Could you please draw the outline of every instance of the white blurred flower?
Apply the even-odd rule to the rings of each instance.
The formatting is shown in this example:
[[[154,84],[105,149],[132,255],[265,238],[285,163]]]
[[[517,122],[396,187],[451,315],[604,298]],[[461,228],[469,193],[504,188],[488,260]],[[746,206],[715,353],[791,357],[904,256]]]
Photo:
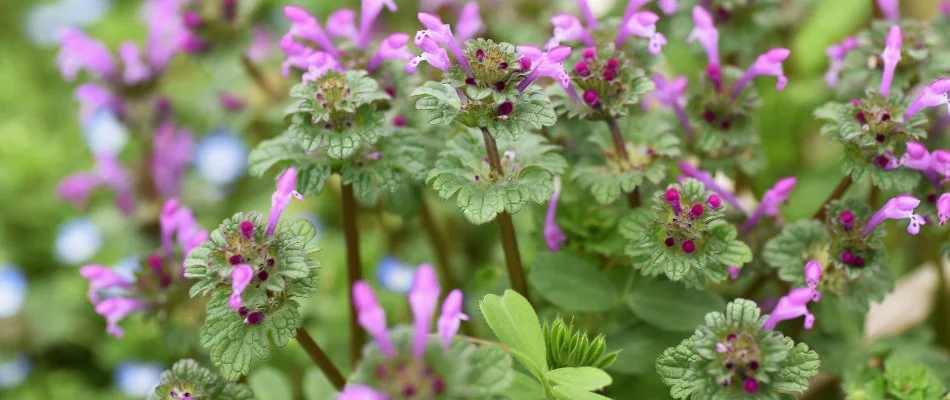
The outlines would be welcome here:
[[[124,362],[117,367],[114,374],[115,385],[125,394],[130,397],[141,398],[148,396],[161,381],[162,367],[156,364],[132,362]]]
[[[247,167],[248,147],[242,139],[231,133],[220,131],[205,137],[199,142],[195,152],[194,164],[198,174],[211,183],[218,185],[228,185],[243,175]]]
[[[0,361],[0,388],[9,388],[17,386],[25,380],[28,376],[32,367],[30,360],[25,355],[21,354],[8,361]]]
[[[377,280],[382,287],[388,290],[398,293],[407,293],[411,287],[415,272],[415,268],[406,265],[393,256],[385,256],[380,262],[377,271]]]
[[[25,26],[27,35],[34,44],[41,45],[51,45],[56,43],[56,34],[60,29],[68,26],[79,27],[89,25],[102,19],[111,7],[111,0],[62,0],[56,3],[46,3],[35,6],[29,12]]]
[[[5,318],[10,317],[18,313],[21,308],[25,298],[27,289],[27,283],[24,274],[15,266],[8,264],[2,264],[0,267],[0,318]]]
[[[115,155],[119,153],[128,142],[129,134],[127,129],[116,117],[112,111],[107,108],[102,108],[96,112],[83,129],[83,135],[86,142],[93,154],[105,153]]]
[[[58,259],[65,264],[78,264],[90,259],[98,253],[103,244],[103,235],[99,228],[87,217],[73,218],[61,225],[57,234],[55,245],[55,252]]]

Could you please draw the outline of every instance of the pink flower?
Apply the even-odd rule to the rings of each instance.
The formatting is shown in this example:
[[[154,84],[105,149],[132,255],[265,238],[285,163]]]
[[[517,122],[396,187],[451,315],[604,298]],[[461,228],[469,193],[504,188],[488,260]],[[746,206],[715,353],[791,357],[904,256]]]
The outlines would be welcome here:
[[[677,12],[678,8],[677,0],[658,0],[658,5],[661,10],[665,15],[669,16],[674,14]]]
[[[800,288],[792,289],[787,295],[780,298],[777,304],[767,320],[763,325],[763,329],[772,330],[779,322],[805,316],[804,327],[809,330],[813,327],[815,318],[813,314],[808,310],[807,306],[809,302],[816,302],[820,300],[820,294],[812,288],[804,287]]]
[[[231,272],[232,286],[232,292],[229,298],[228,304],[231,309],[237,310],[242,307],[242,300],[241,296],[254,276],[254,269],[246,264],[239,264],[233,268]]]
[[[187,47],[199,44],[200,40],[192,34],[184,24],[181,17],[184,2],[180,0],[152,0],[146,3],[143,14],[148,30],[146,41],[146,49],[148,62],[154,71],[163,71],[177,53],[188,50]]]
[[[919,142],[912,141],[906,143],[906,152],[900,159],[900,165],[912,169],[924,172],[930,170],[931,165],[930,158],[930,154],[925,145]]]
[[[251,60],[257,62],[262,62],[271,58],[274,51],[277,47],[275,38],[267,29],[261,26],[255,26],[252,31],[252,40],[246,52],[246,56]]]
[[[318,21],[304,9],[298,6],[288,6],[284,8],[284,14],[291,23],[291,27],[284,37],[293,40],[295,37],[305,39],[318,45],[326,52],[336,57],[341,53],[323,29]]]
[[[105,109],[112,111],[113,113],[117,112],[120,107],[120,98],[114,94],[107,88],[97,84],[85,83],[78,86],[74,93],[75,97],[80,104],[80,118],[83,123],[88,123],[93,116],[100,110]]]
[[[906,110],[904,116],[904,122],[909,121],[912,116],[925,108],[938,106],[948,104],[948,112],[950,112],[950,100],[948,100],[948,92],[950,92],[950,78],[941,78],[933,81],[925,87],[918,96]]]
[[[356,43],[358,48],[365,49],[368,43],[370,31],[374,22],[385,6],[390,12],[395,12],[398,8],[393,0],[362,0],[361,5],[360,27],[358,39]]]
[[[266,236],[271,236],[273,235],[282,212],[289,204],[292,197],[302,200],[303,196],[295,190],[296,182],[296,168],[290,167],[282,173],[278,179],[277,188],[272,196],[271,209],[268,220],[268,226],[266,232]]]
[[[105,299],[96,304],[95,309],[97,313],[106,318],[107,324],[106,332],[110,335],[117,338],[122,338],[124,332],[118,324],[123,319],[131,313],[141,308],[145,308],[147,304],[139,300],[121,297],[114,297]]]
[[[583,42],[585,46],[595,46],[594,37],[587,31],[578,18],[572,15],[564,13],[560,13],[551,18],[550,22],[554,27],[552,38],[546,43],[545,48],[550,49],[559,46],[562,42],[579,41]]]
[[[893,78],[897,64],[901,59],[902,34],[899,26],[893,25],[889,31],[886,40],[886,45],[881,54],[884,66],[881,83],[879,89],[880,92],[885,98],[889,96]]]
[[[915,235],[919,233],[921,225],[927,224],[924,218],[917,214],[913,213],[914,209],[920,204],[920,200],[910,195],[901,195],[891,199],[879,210],[874,214],[862,230],[862,234],[867,235],[878,225],[887,219],[909,219],[909,224],[907,229],[908,233]]]
[[[841,43],[828,47],[826,53],[829,58],[829,68],[825,75],[826,84],[830,87],[837,87],[839,80],[839,76],[844,67],[844,62],[848,54],[860,45],[859,40],[855,37],[846,37]]]
[[[356,14],[353,10],[346,8],[342,8],[335,11],[328,16],[326,26],[326,31],[331,37],[347,39],[355,44],[359,41],[359,32],[356,26]]]
[[[336,398],[336,400],[388,400],[388,397],[381,393],[369,387],[360,385],[347,385],[342,392],[340,392]]]
[[[83,266],[80,270],[80,275],[85,279],[89,281],[89,288],[87,295],[91,303],[96,304],[100,301],[99,292],[111,289],[129,289],[134,282],[118,274],[111,268],[96,264]]]
[[[153,152],[151,158],[151,171],[154,184],[156,189],[161,196],[166,198],[178,195],[186,171],[191,159],[193,144],[193,135],[191,131],[186,129],[176,129],[172,121],[164,121],[155,129],[153,141]]]
[[[719,33],[715,26],[712,18],[706,10],[700,6],[694,6],[692,13],[695,26],[687,38],[687,42],[699,41],[707,54],[709,65],[719,65],[720,63],[718,48]]]
[[[438,320],[437,325],[438,334],[443,343],[443,347],[447,350],[451,344],[452,340],[458,331],[462,320],[469,320],[469,316],[463,312],[463,297],[462,292],[458,289],[453,289],[447,296],[442,306],[442,313]]]
[[[560,177],[555,177],[554,184],[554,191],[547,208],[544,226],[544,238],[548,248],[552,252],[557,252],[566,240],[566,236],[556,223],[556,210],[561,188],[561,184]]]
[[[706,172],[701,170],[685,161],[681,161],[679,164],[679,168],[683,175],[697,180],[704,184],[707,189],[719,195],[723,199],[737,210],[744,213],[743,209],[737,198],[730,192],[716,183],[712,176]]]
[[[931,153],[931,165],[930,170],[937,174],[942,175],[943,177],[942,183],[950,182],[950,151],[944,150],[936,150]]]
[[[762,216],[766,216],[775,217],[780,213],[779,206],[787,201],[787,199],[797,182],[797,179],[793,177],[788,177],[780,180],[770,189],[765,192],[759,205],[754,211],[743,227],[744,231],[748,232],[756,225]]]
[[[950,192],[941,195],[937,201],[937,208],[939,221],[941,226],[945,224],[950,218]]]
[[[421,358],[424,354],[432,321],[437,305],[441,289],[435,272],[430,264],[422,264],[415,273],[413,285],[409,292],[408,297],[414,320],[414,324],[412,348],[413,354],[416,358]]]
[[[409,50],[407,45],[409,38],[408,34],[400,33],[394,33],[387,37],[380,43],[379,48],[371,59],[367,68],[370,71],[375,71],[381,65],[383,61],[390,60],[402,60],[407,61],[412,59],[413,55]]]
[[[440,18],[432,14],[424,13],[418,13],[418,19],[426,29],[417,32],[414,41],[415,44],[429,54],[429,58],[436,58],[441,61],[441,55],[447,53],[437,51],[436,48],[441,47],[447,48],[468,76],[473,76],[472,70],[458,42],[454,36],[451,29],[448,24],[444,24]],[[414,59],[409,62],[418,65],[418,61]],[[431,64],[432,60],[423,58]],[[406,71],[410,71],[409,64]],[[414,71],[414,66],[410,69]]]
[[[685,76],[678,77],[668,82],[659,74],[654,74],[653,79],[657,89],[652,93],[661,105],[672,108],[673,109],[681,126],[688,136],[693,134],[693,130],[689,118],[684,108],[686,103],[685,92],[688,82]]]
[[[126,173],[113,155],[102,153],[97,156],[97,165],[91,172],[82,172],[71,175],[64,179],[57,188],[57,193],[60,198],[71,202],[78,207],[84,207],[91,192],[98,187],[106,186],[112,188],[115,193],[116,206],[128,216],[134,211],[134,196],[131,183]]]
[[[356,281],[352,288],[352,296],[354,305],[357,311],[359,324],[371,335],[383,354],[387,357],[392,357],[396,355],[395,349],[388,335],[386,323],[386,317],[385,312],[379,304],[375,297],[373,291],[368,284],[362,281]]]
[[[190,209],[186,207],[181,207],[177,198],[172,198],[165,202],[159,217],[160,229],[160,235],[163,249],[167,255],[171,255],[173,251],[172,244],[173,235],[177,237],[177,241],[182,250],[183,256],[187,257],[188,253],[195,247],[208,238],[208,232],[201,228],[197,223]]]
[[[576,2],[581,11],[588,29],[596,29],[597,25],[597,20],[590,8],[587,0],[576,0]]]
[[[733,88],[732,97],[737,98],[745,86],[754,78],[760,76],[774,76],[778,78],[776,85],[776,90],[782,90],[786,86],[788,81],[783,70],[782,63],[790,56],[790,50],[783,48],[774,48],[759,56],[755,62],[750,66],[742,77]]]
[[[815,289],[820,282],[820,280],[823,274],[823,269],[821,264],[816,260],[812,259],[807,262],[804,268],[804,271],[806,282],[809,288]]]
[[[133,85],[148,80],[152,75],[150,68],[142,60],[137,46],[134,42],[126,41],[121,44],[118,49],[119,56],[123,64],[123,80],[126,84]]]
[[[517,87],[519,91],[523,91],[532,83],[540,77],[549,77],[555,79],[568,94],[571,99],[580,105],[580,100],[563,65],[564,60],[570,55],[571,51],[569,47],[561,46],[552,48],[544,52],[533,46],[521,45],[516,48],[518,52],[526,59],[530,61],[530,65],[534,67],[528,75],[521,81]]]
[[[429,36],[421,34],[426,31],[419,31],[414,39],[414,44],[418,47],[423,50],[423,53],[409,60],[406,65],[405,69],[408,74],[414,74],[419,64],[424,61],[446,73],[451,66],[451,62],[445,49],[439,46],[437,42]]]
[[[741,273],[741,268],[734,266],[727,266],[727,270],[729,274],[730,280],[737,280],[739,276]]]
[[[61,48],[56,60],[59,69],[64,78],[70,81],[74,80],[80,70],[85,69],[94,75],[102,79],[112,79],[117,73],[117,66],[108,48],[102,43],[85,35],[82,31],[71,28],[65,28],[60,32],[59,37]]]
[[[464,42],[474,37],[479,33],[484,31],[485,27],[480,17],[479,4],[473,0],[464,5],[460,13],[456,28],[458,34],[456,39],[460,42]]]
[[[629,18],[625,18],[622,24],[615,40],[616,47],[620,48],[629,36],[637,36],[649,39],[648,48],[651,54],[658,54],[667,42],[663,34],[656,31],[656,22],[660,19],[656,14],[648,11],[643,11],[632,14]]]
[[[892,21],[897,21],[900,19],[899,10],[899,5],[898,0],[877,0],[877,4],[885,18]]]

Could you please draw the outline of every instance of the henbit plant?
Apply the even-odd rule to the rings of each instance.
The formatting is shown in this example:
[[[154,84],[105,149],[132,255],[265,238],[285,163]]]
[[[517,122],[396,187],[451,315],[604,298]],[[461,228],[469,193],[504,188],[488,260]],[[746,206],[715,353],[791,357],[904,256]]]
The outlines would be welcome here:
[[[96,168],[67,177],[57,191],[63,199],[85,207],[94,188],[111,187],[118,210],[144,220],[139,227],[160,249],[144,258],[148,267],[128,277],[97,263],[79,269],[89,284],[88,296],[113,336],[123,337],[119,322],[134,312],[161,322],[163,332],[199,332],[175,357],[188,355],[165,372],[150,399],[251,399],[250,387],[237,382],[295,338],[328,381],[326,396],[344,400],[500,399],[591,400],[615,398],[736,399],[818,398],[822,393],[872,399],[937,399],[945,396],[950,360],[933,337],[873,341],[862,334],[864,314],[895,289],[896,272],[887,262],[918,246],[937,262],[950,250],[944,225],[950,218],[950,152],[941,149],[947,117],[934,118],[927,108],[949,104],[950,81],[941,54],[950,49],[930,23],[899,18],[895,0],[878,1],[886,19],[828,49],[830,68],[824,79],[847,101],[830,102],[814,111],[824,137],[841,148],[844,178],[811,217],[785,223],[782,207],[793,199],[806,175],[781,177],[767,170],[759,113],[776,95],[759,91],[756,77],[775,77],[774,93],[794,84],[782,66],[794,54],[779,46],[778,1],[706,0],[689,9],[674,1],[657,1],[658,15],[647,0],[630,0],[621,18],[597,18],[586,0],[576,0],[580,17],[565,12],[552,16],[553,33],[541,46],[507,43],[492,18],[482,21],[477,3],[443,5],[442,14],[420,12],[415,36],[396,31],[378,39],[382,9],[398,11],[393,0],[362,0],[360,12],[339,8],[324,23],[300,5],[281,8],[290,26],[278,44],[284,55],[280,73],[295,83],[285,90],[246,54],[235,57],[268,99],[261,107],[287,129],[258,142],[248,158],[252,176],[279,170],[269,212],[236,212],[209,233],[200,227],[181,190],[193,134],[175,124],[167,106],[152,107],[171,56],[180,51],[211,58],[257,17],[227,0],[214,12],[198,4],[153,0],[147,64],[133,44],[120,45],[121,68],[105,46],[72,29],[63,33],[59,69],[71,80],[82,67],[103,83],[78,89],[84,117],[106,110],[137,131],[154,131],[135,175],[123,167],[118,150],[96,151]],[[423,264],[399,278],[409,303],[375,288],[366,262],[373,236],[368,217],[379,216],[381,228],[418,215],[438,264]],[[338,193],[342,246],[318,248],[318,228],[308,220],[284,216],[293,199],[326,198],[324,192]],[[326,286],[341,288],[338,303],[320,304],[321,342],[348,343],[349,363],[341,368],[342,346],[319,345],[306,328],[304,302]],[[664,53],[674,41],[700,45],[706,66],[691,80]],[[950,314],[938,307],[932,322],[937,340],[950,341]],[[482,230],[468,225],[497,224],[501,255]],[[445,216],[427,194],[454,201],[458,212]],[[907,235],[884,231],[897,223],[886,220],[906,220]],[[919,361],[905,354],[916,339],[915,351],[933,354]],[[748,190],[753,181],[773,185],[756,196]],[[346,315],[331,322],[327,315],[345,303]],[[218,369],[215,374],[189,358],[199,358]],[[477,309],[462,293],[481,295]],[[412,316],[409,327],[386,320]],[[439,17],[457,12],[454,27]],[[237,99],[225,99],[231,109],[242,110]],[[850,187],[867,186],[867,198]],[[935,295],[946,303],[948,288]]]

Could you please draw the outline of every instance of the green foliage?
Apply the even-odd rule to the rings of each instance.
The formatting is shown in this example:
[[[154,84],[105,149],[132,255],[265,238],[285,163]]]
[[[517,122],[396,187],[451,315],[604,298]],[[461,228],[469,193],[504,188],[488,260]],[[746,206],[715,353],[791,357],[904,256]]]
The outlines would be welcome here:
[[[491,221],[498,213],[505,212],[512,214],[519,212],[528,202],[543,203],[553,194],[553,176],[563,173],[567,163],[556,151],[556,147],[549,144],[539,135],[529,134],[514,142],[503,139],[497,140],[497,148],[500,154],[504,154],[501,161],[503,176],[496,175],[485,162],[487,152],[482,143],[483,139],[476,130],[460,134],[449,142],[446,150],[441,153],[435,167],[429,172],[428,182],[445,200],[457,195],[456,203],[466,218],[474,224],[482,224]]]
[[[707,313],[725,308],[725,301],[717,294],[707,291],[702,291],[686,288],[673,282],[665,281],[645,281],[633,289],[628,297],[627,304],[631,311],[646,322],[656,327],[667,331],[682,332],[688,332],[694,330],[696,326],[702,322],[704,317]]]
[[[547,362],[554,369],[568,368],[591,367],[599,369],[605,369],[612,365],[618,356],[618,352],[606,353],[606,338],[601,334],[591,340],[586,331],[581,331],[575,328],[572,322],[568,325],[559,317],[552,323],[545,323],[542,328],[546,346]]]
[[[565,251],[555,253],[541,253],[536,256],[528,277],[533,287],[537,288],[539,294],[564,310],[573,311],[606,311],[615,306],[619,301],[619,295],[610,281],[597,267],[593,262],[576,254]]]
[[[547,361],[545,341],[541,325],[534,310],[525,298],[511,290],[506,290],[503,296],[488,294],[480,301],[479,306],[483,316],[492,330],[501,342],[511,347],[512,354],[529,372],[538,377],[549,370]]]
[[[888,357],[881,366],[881,360],[874,360],[877,365],[863,364],[853,368],[844,376],[844,390],[849,399],[913,400],[937,399],[946,393],[947,389],[943,382],[926,366],[919,362],[898,357]]]
[[[817,353],[809,350],[807,345],[800,343],[796,345],[792,340],[775,331],[761,329],[768,316],[761,315],[756,303],[743,299],[739,299],[727,304],[725,313],[715,312],[706,315],[704,324],[700,325],[692,336],[674,347],[666,350],[657,360],[657,370],[665,383],[671,387],[670,395],[677,399],[778,399],[781,394],[799,393],[808,388],[808,378],[817,374],[820,364]],[[748,393],[742,388],[745,379],[754,379],[758,384],[758,392]],[[717,345],[724,346],[725,351],[719,351]]]
[[[252,400],[256,398],[247,386],[243,384],[225,382],[212,372],[200,366],[196,361],[189,359],[182,359],[174,364],[170,369],[162,372],[161,381],[155,389],[148,396],[148,400],[178,400],[186,395],[195,400]]]
[[[461,111],[461,102],[459,97],[452,86],[444,83],[429,81],[414,90],[410,95],[414,97],[420,97],[416,104],[417,109],[425,112],[427,116],[427,122],[433,125],[445,127],[452,123]]]

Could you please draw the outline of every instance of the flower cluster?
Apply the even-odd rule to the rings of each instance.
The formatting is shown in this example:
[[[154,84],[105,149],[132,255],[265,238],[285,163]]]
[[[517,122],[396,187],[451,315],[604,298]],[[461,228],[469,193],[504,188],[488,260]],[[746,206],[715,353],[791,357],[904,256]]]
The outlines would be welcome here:
[[[208,400],[215,399],[238,400],[253,400],[255,396],[247,385],[240,383],[229,383],[223,381],[211,371],[202,367],[199,363],[191,359],[182,359],[161,374],[161,380],[155,388],[149,393],[148,400]]]
[[[497,381],[480,388],[477,381],[484,368],[510,373],[510,357],[504,356],[497,365],[480,365],[478,369],[470,369],[470,363],[483,352],[495,352],[499,349],[477,348],[456,337],[461,321],[469,319],[463,310],[463,298],[461,290],[454,289],[446,296],[436,323],[437,331],[435,336],[430,333],[441,290],[436,273],[430,265],[424,263],[416,271],[411,289],[407,295],[414,321],[412,328],[388,330],[385,313],[367,282],[359,281],[353,285],[352,294],[360,325],[375,339],[364,347],[363,358],[350,382],[336,399],[345,400],[398,398],[411,399],[454,398],[480,398],[501,393],[510,381],[510,376],[503,380],[500,389]]]
[[[198,225],[190,209],[181,206],[176,198],[167,201],[161,212],[160,225],[162,246],[161,250],[145,258],[147,268],[137,271],[133,277],[125,276],[115,269],[97,264],[86,265],[80,269],[81,276],[89,281],[88,298],[95,306],[96,312],[107,319],[106,331],[111,335],[120,338],[124,335],[119,322],[130,314],[138,310],[169,310],[175,306],[176,297],[174,293],[183,292],[188,286],[183,278],[183,259],[191,250],[208,237],[208,233]]]

